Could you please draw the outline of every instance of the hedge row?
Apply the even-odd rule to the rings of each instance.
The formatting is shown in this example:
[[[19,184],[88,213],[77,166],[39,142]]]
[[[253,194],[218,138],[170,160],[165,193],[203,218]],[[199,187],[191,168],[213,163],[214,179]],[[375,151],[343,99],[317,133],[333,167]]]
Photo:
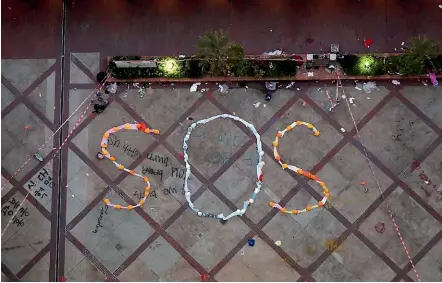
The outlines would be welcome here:
[[[141,57],[135,56],[122,56],[113,58],[109,65],[113,77],[119,79],[144,78],[200,78],[206,76],[200,63],[200,60],[192,58],[181,59],[166,57],[156,58],[158,68],[117,68],[114,61],[125,60],[141,60]],[[266,60],[244,59],[232,65],[230,69],[230,76],[235,77],[281,77],[296,76],[297,64],[294,60],[289,59],[273,60]],[[168,72],[164,65],[168,63],[167,62],[171,63],[174,70],[173,72]]]
[[[343,69],[346,75],[354,76],[367,75],[375,76],[380,75],[396,74],[405,75],[421,75],[426,74],[427,67],[434,72],[438,73],[442,71],[442,55],[435,58],[423,60],[417,60],[413,56],[406,54],[387,57],[377,57],[373,55],[347,55],[337,60]]]

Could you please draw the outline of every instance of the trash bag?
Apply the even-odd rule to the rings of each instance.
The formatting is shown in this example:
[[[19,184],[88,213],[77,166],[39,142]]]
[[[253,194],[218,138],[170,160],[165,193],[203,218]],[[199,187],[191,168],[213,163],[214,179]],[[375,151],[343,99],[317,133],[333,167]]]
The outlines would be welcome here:
[[[373,90],[377,90],[378,89],[376,85],[376,82],[375,82],[369,81],[371,82],[364,83],[362,86],[363,91],[368,94],[372,92]]]
[[[115,83],[113,83],[107,86],[107,91],[110,93],[115,94],[117,90],[117,84]]]

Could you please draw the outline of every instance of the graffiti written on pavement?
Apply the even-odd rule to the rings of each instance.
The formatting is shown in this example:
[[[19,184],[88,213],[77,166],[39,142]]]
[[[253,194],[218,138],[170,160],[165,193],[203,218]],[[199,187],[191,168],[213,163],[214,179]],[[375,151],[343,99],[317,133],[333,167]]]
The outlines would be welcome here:
[[[163,170],[159,170],[159,169],[156,170],[150,167],[144,167],[143,165],[142,169],[142,173],[143,175],[160,176],[160,180],[162,181],[163,179]]]
[[[30,214],[27,207],[20,207],[20,203],[21,202],[17,201],[13,196],[12,199],[2,207],[2,214],[5,218],[6,216],[11,217],[15,213],[18,208],[19,208],[19,210],[17,214],[13,217],[11,224],[14,225],[14,224],[18,227],[24,226],[25,222],[24,223],[24,219],[30,215]]]
[[[29,191],[32,192],[33,190],[35,198],[36,197],[40,197],[40,199],[43,199],[49,195],[45,192],[50,192],[54,186],[56,184],[52,181],[52,177],[50,176],[50,172],[44,168],[42,168],[38,174],[37,179],[31,179],[26,185]]]
[[[141,156],[142,152],[137,148],[133,146],[126,142],[125,142],[121,148],[122,148],[124,153],[133,158],[137,158]],[[157,154],[152,153],[148,153],[146,158],[154,162],[163,164],[167,168],[169,164],[169,159],[168,157],[164,157]],[[120,148],[121,144],[121,142],[115,134],[110,134],[108,140],[108,145],[113,147]]]
[[[164,196],[178,194],[178,190],[174,187],[169,186],[171,187],[167,188],[165,188],[161,190]],[[142,199],[144,196],[144,192],[140,191],[141,192],[135,191],[133,194],[133,196],[137,197],[138,199]],[[157,191],[151,191],[149,194],[148,198],[153,198],[157,199],[158,198],[156,192]],[[184,195],[184,184],[183,187],[181,190],[181,194]]]
[[[98,218],[97,219],[97,223],[95,227],[95,230],[92,231],[92,233],[97,233],[100,226],[101,228],[103,227],[102,225],[103,215],[107,215],[109,205],[108,207],[107,205],[105,206],[100,208],[100,214]]]

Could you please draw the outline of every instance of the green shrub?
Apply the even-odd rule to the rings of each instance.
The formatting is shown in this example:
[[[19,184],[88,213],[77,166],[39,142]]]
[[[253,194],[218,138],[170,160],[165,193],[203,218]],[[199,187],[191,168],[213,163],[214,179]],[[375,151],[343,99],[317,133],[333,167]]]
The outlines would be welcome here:
[[[346,75],[352,76],[369,75],[382,75],[386,73],[384,66],[383,60],[374,56],[370,55],[363,55],[359,56],[355,55],[347,55],[343,57],[345,58],[338,59],[338,63],[342,66]]]

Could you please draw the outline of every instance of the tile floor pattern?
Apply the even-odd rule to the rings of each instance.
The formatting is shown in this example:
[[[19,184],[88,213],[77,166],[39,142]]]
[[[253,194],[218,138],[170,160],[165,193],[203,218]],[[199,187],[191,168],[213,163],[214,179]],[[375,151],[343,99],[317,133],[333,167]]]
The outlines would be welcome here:
[[[346,106],[343,102],[334,113],[328,114],[325,90],[333,91],[333,85],[313,82],[296,84],[292,90],[281,88],[270,102],[263,103],[263,95],[259,90],[234,88],[225,96],[215,93],[216,85],[201,85],[210,91],[190,93],[189,86],[153,85],[154,93],[141,98],[134,87],[120,86],[106,112],[97,116],[89,114],[68,140],[59,158],[52,149],[58,146],[59,134],[38,152],[45,161],[32,160],[8,183],[4,182],[60,126],[60,110],[63,120],[74,114],[62,134],[64,139],[81,115],[73,111],[93,92],[95,74],[99,68],[99,53],[73,53],[70,57],[69,73],[62,98],[58,93],[58,61],[50,59],[28,60],[2,60],[2,187],[2,232],[11,219],[11,224],[2,237],[2,280],[44,281],[50,279],[61,281],[200,281],[203,274],[213,281],[364,281],[417,280],[391,222],[387,206],[392,209],[422,281],[442,281],[442,128],[442,88],[425,87],[419,83],[404,83],[397,88],[387,82],[379,84],[379,90],[369,94],[355,90],[350,83],[344,83],[346,94],[355,98],[355,105],[351,106],[362,140],[358,138]],[[264,168],[265,184],[260,195],[244,216],[231,219],[224,225],[212,219],[199,218],[189,209],[183,195],[184,164],[180,157],[184,132],[192,122],[221,113],[238,115],[256,126],[262,138],[266,164]],[[204,210],[227,213],[237,209],[251,195],[256,179],[255,166],[257,158],[252,134],[243,125],[227,120],[217,120],[195,130],[189,143],[189,151],[192,174],[189,182],[195,205]],[[321,197],[321,189],[314,183],[282,169],[272,158],[272,141],[277,131],[296,120],[310,121],[322,132],[321,136],[315,138],[308,129],[297,128],[280,141],[280,152],[287,164],[295,164],[320,176],[331,187],[330,203],[326,208],[295,216],[282,214],[266,205],[272,199],[292,209],[317,202]],[[110,127],[132,121],[145,122],[149,127],[161,129],[160,137],[121,131],[110,139],[109,150],[121,163],[150,177],[153,192],[143,207],[134,211],[118,211],[104,206],[102,200],[108,197],[113,203],[134,204],[142,197],[143,183],[121,172],[108,161],[95,159],[102,134]],[[380,234],[373,227],[384,222],[384,231]],[[16,216],[11,213],[26,197]],[[247,239],[255,238],[255,247],[248,246]],[[375,180],[366,159],[366,154],[375,173]],[[55,236],[62,230],[58,243]]]

